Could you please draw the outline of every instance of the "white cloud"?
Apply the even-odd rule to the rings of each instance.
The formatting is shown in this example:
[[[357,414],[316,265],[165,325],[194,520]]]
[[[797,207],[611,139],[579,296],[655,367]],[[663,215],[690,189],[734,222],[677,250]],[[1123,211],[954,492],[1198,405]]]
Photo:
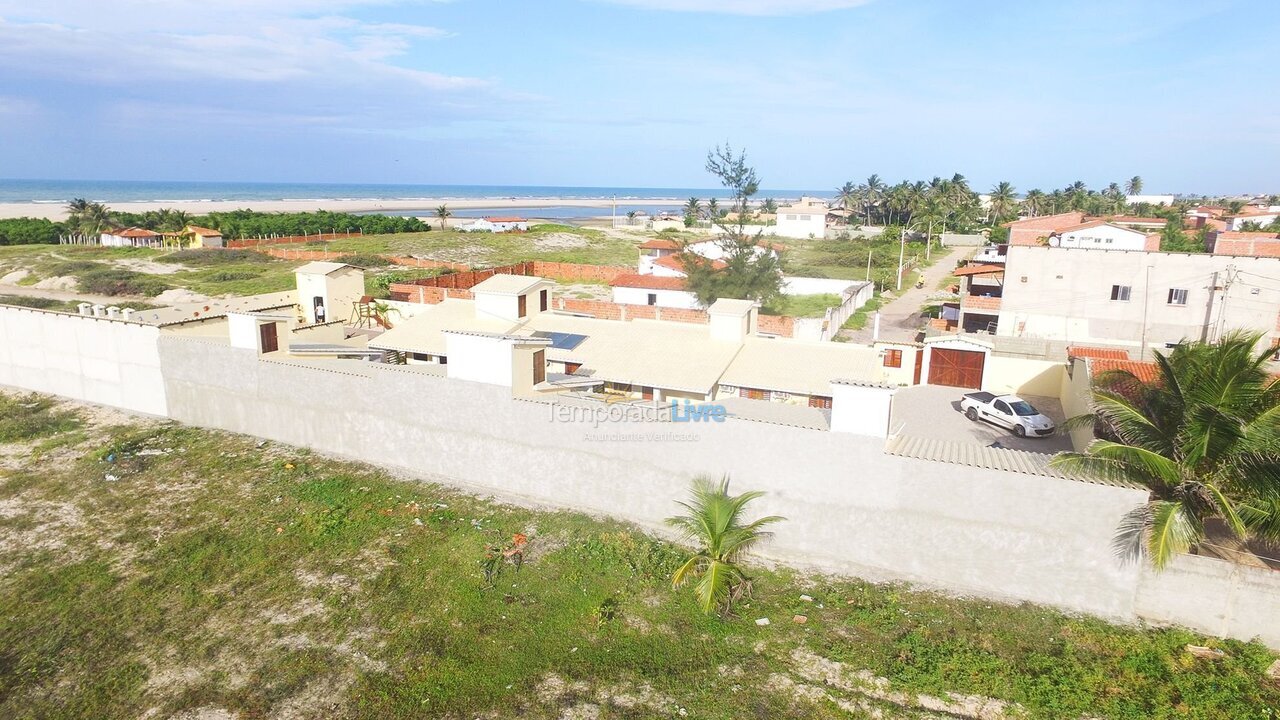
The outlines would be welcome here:
[[[867,4],[873,0],[596,0],[653,10],[756,16],[783,16],[812,14],[851,8]]]

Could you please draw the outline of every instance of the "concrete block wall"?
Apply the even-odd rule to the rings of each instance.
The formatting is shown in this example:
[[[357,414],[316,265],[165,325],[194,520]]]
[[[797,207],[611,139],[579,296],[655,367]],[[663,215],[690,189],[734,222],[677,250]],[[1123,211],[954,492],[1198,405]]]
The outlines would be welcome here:
[[[157,345],[158,327],[121,320],[6,306],[0,306],[0,384],[161,416],[166,415],[168,410]]]

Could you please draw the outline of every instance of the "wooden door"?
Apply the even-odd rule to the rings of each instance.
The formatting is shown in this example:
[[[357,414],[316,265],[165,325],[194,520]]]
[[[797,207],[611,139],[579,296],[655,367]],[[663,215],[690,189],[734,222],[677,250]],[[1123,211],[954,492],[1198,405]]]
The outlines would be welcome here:
[[[274,323],[266,323],[259,326],[261,352],[265,353],[270,352],[274,352],[278,350],[278,342],[277,325]]]
[[[642,389],[642,399],[647,400],[652,400],[654,393],[653,388],[645,385]]]
[[[917,385],[921,383],[922,367],[924,353],[923,349],[917,348],[915,352],[913,384]]]
[[[981,388],[985,359],[985,354],[981,352],[938,348],[932,348],[930,354],[929,384],[976,389]]]
[[[544,350],[538,350],[533,353],[533,383],[536,385],[545,382],[546,376],[546,363]]]

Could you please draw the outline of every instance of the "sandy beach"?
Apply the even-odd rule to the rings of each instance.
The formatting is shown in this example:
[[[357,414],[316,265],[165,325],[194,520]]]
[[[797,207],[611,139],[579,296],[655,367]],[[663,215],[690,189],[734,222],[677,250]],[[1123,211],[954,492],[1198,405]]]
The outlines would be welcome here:
[[[321,210],[352,213],[386,211],[398,212],[419,211],[422,216],[431,216],[439,205],[448,205],[451,210],[484,209],[526,211],[549,207],[577,207],[607,210],[615,204],[608,199],[535,198],[503,199],[461,199],[439,198],[435,199],[396,200],[363,199],[345,200],[319,200],[120,202],[106,203],[112,210],[137,213],[168,208],[197,215],[211,212],[247,209],[264,212],[311,212]],[[65,206],[59,203],[0,203],[0,218],[30,217],[63,220],[66,214]],[[681,205],[684,201],[674,198],[620,201],[616,204],[620,215],[630,206]]]

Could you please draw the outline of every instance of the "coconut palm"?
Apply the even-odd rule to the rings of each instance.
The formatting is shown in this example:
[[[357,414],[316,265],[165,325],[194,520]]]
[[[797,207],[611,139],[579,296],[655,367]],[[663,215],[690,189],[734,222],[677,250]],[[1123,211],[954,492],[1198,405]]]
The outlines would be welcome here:
[[[879,178],[878,174],[872,174],[862,187],[862,199],[865,210],[867,224],[870,224],[871,210],[884,200],[885,186],[884,182]]]
[[[989,203],[993,222],[999,222],[1006,219],[1010,219],[1016,216],[1017,200],[1014,187],[1008,181],[1002,181],[991,189]]]
[[[776,214],[778,209],[777,201],[773,198],[766,198],[762,203],[761,208],[761,212],[768,214]]]
[[[709,199],[707,207],[707,214],[710,221],[714,223],[720,216],[720,210],[717,198],[713,197]]]
[[[1052,462],[1057,467],[1098,479],[1136,483],[1150,490],[1150,502],[1129,513],[1115,535],[1116,552],[1131,558],[1147,554],[1156,567],[1164,567],[1172,558],[1205,541],[1207,522],[1214,521],[1236,538],[1280,538],[1280,384],[1269,374],[1267,365],[1275,351],[1257,352],[1259,334],[1231,333],[1216,343],[1183,343],[1167,354],[1156,352],[1158,377],[1147,384],[1124,370],[1102,374],[1093,392],[1091,414],[1068,420],[1068,428],[1096,427],[1099,437],[1082,453],[1063,453]]]
[[[673,587],[679,587],[696,578],[695,592],[700,608],[708,613],[717,608],[727,614],[735,600],[750,588],[750,581],[738,564],[746,552],[769,535],[763,528],[784,518],[770,515],[747,523],[743,517],[746,504],[764,494],[755,490],[735,496],[729,494],[729,480],[726,476],[719,481],[701,475],[693,480],[689,501],[677,503],[687,510],[687,514],[668,518],[666,522],[679,530],[689,540],[697,543],[698,549],[673,575]]]
[[[699,217],[702,209],[701,200],[696,197],[690,197],[683,207],[683,214],[687,217],[691,217],[695,218]]]
[[[1026,193],[1022,203],[1027,214],[1033,217],[1037,216],[1045,207],[1047,202],[1047,198],[1044,192],[1039,189],[1032,189]]]
[[[1141,194],[1143,187],[1143,179],[1139,176],[1135,175],[1125,183],[1125,195],[1137,195]]]
[[[446,205],[441,205],[436,209],[435,214],[438,219],[440,219],[442,228],[448,228],[447,224],[448,218],[452,216],[452,213]]]

